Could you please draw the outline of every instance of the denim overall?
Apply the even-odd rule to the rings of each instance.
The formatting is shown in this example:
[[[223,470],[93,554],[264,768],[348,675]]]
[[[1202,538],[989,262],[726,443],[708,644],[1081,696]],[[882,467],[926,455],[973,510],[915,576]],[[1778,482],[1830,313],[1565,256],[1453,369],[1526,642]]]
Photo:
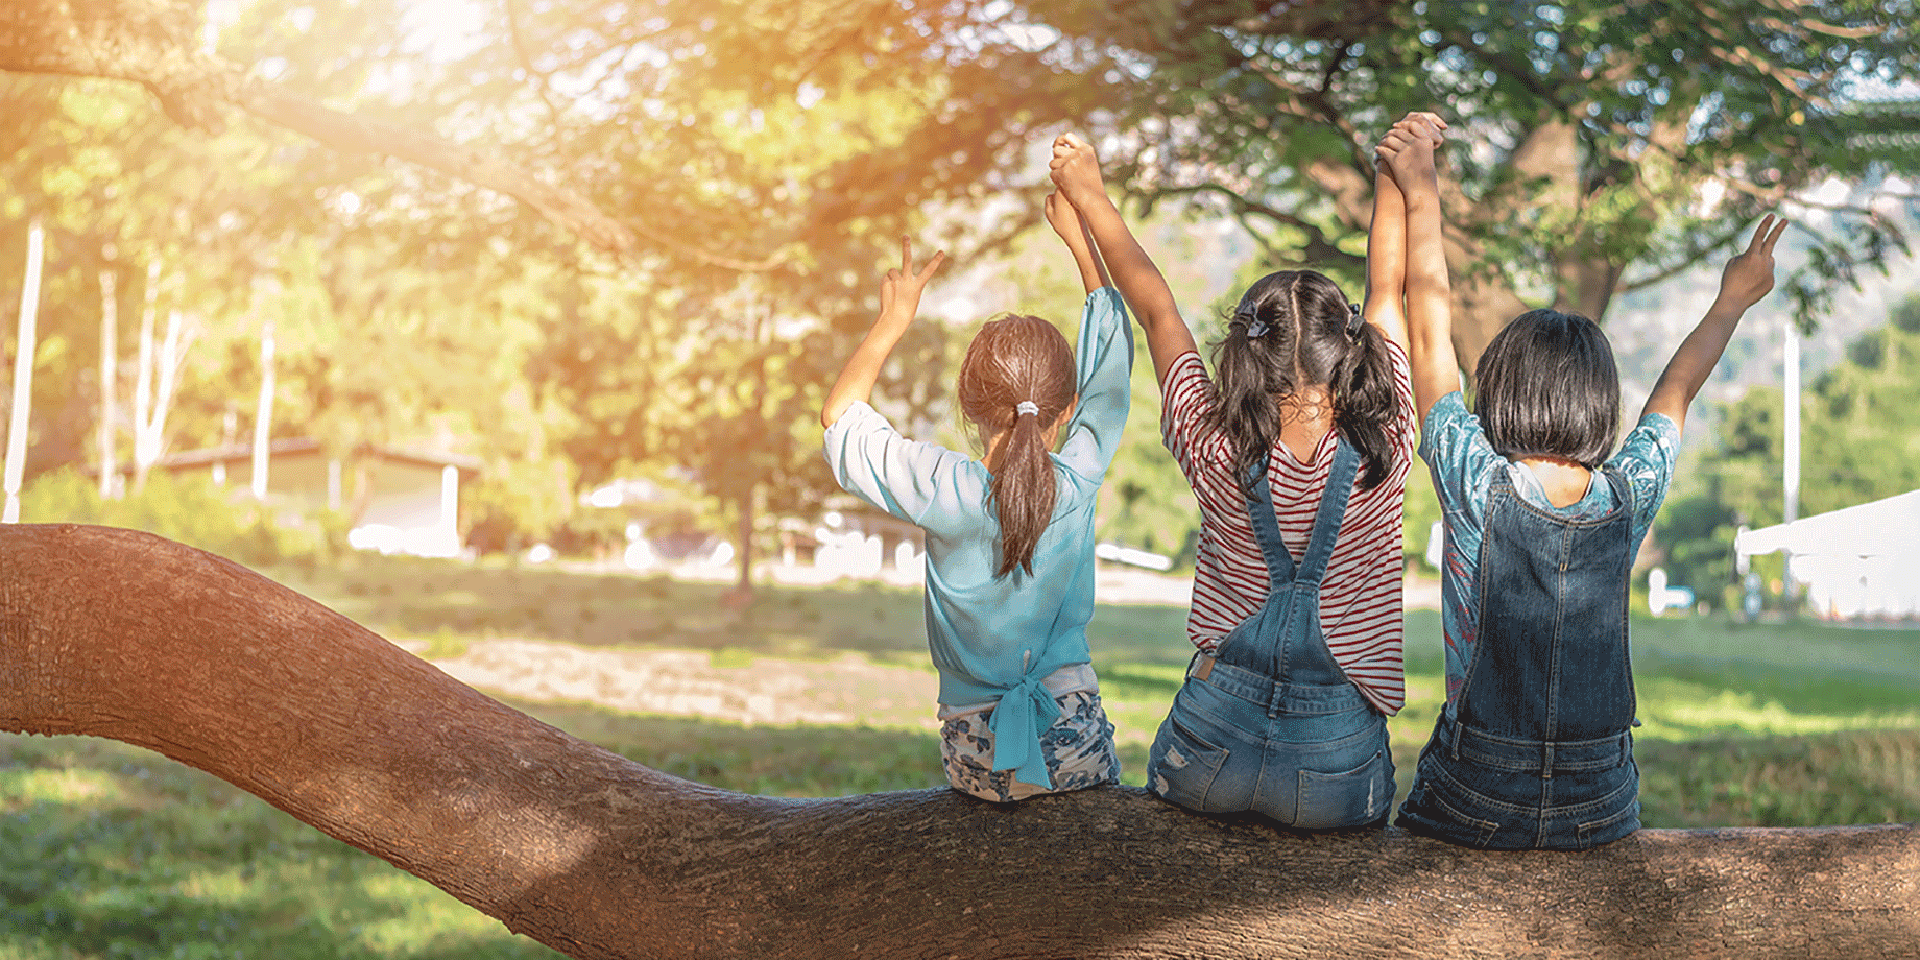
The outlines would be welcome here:
[[[1212,656],[1197,655],[1149,754],[1148,789],[1190,810],[1212,813],[1255,812],[1300,829],[1330,829],[1383,821],[1395,792],[1385,717],[1369,705],[1332,657],[1324,638],[1320,616],[1320,585],[1339,531],[1360,457],[1349,443],[1339,440],[1306,553],[1297,567],[1282,539],[1263,462],[1255,471],[1248,503],[1255,538],[1263,553],[1270,577],[1269,597],[1260,611],[1231,630]]]
[[[1489,494],[1479,572],[1474,587],[1482,618],[1463,687],[1445,708],[1418,762],[1416,780],[1397,821],[1403,826],[1469,846],[1499,849],[1584,849],[1616,840],[1639,829],[1638,774],[1630,751],[1635,709],[1627,635],[1627,601],[1633,509],[1630,487],[1616,471],[1601,470],[1615,493],[1616,510],[1591,521],[1564,520],[1518,498],[1506,470],[1497,470]]]

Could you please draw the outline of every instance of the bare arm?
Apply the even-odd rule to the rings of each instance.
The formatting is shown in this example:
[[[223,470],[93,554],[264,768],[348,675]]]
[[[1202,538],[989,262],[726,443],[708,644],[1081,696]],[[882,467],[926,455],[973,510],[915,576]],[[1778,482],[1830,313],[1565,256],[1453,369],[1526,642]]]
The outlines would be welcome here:
[[[1174,361],[1184,353],[1196,351],[1198,346],[1185,323],[1165,279],[1133,235],[1106,193],[1093,148],[1078,136],[1068,134],[1056,139],[1051,167],[1054,183],[1080,214],[1112,274],[1113,282],[1131,307],[1146,336],[1157,379],[1163,383]]]
[[[1719,295],[1695,329],[1683,340],[1652,391],[1641,415],[1660,412],[1671,418],[1678,427],[1683,427],[1686,409],[1713,370],[1744,313],[1768,293],[1774,285],[1772,251],[1788,221],[1770,215],[1764,217],[1745,251],[1733,258],[1724,269]]]
[[[1451,288],[1441,238],[1442,223],[1433,150],[1438,135],[1417,113],[1397,124],[1375,151],[1385,162],[1405,196],[1407,241],[1406,266],[1407,334],[1416,411],[1423,420],[1435,401],[1460,387],[1458,363],[1451,341]]]
[[[888,271],[882,285],[880,314],[842,371],[825,399],[821,413],[822,427],[831,427],[854,402],[869,400],[872,389],[890,353],[916,315],[922,291],[933,274],[944,261],[944,252],[938,252],[919,270],[914,267],[910,240],[902,238],[902,266]]]
[[[1104,264],[1100,260],[1090,232],[1084,219],[1067,200],[1056,191],[1047,197],[1045,207],[1047,220],[1072,254],[1086,292],[1091,293],[1109,284]]]
[[[1383,165],[1376,168],[1374,203],[1367,244],[1367,284],[1363,316],[1405,352],[1409,348],[1405,301],[1407,254],[1405,197]]]

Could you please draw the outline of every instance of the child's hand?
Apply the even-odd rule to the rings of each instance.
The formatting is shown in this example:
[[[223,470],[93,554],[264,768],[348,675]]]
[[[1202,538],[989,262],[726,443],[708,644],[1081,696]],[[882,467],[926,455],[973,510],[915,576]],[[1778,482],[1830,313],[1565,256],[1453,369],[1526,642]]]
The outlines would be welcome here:
[[[1423,111],[1414,111],[1395,123],[1394,128],[1406,128],[1425,135],[1437,151],[1444,141],[1444,132],[1448,126],[1445,120],[1435,113]]]
[[[1762,220],[1745,251],[1730,260],[1723,272],[1718,300],[1727,307],[1743,312],[1764,297],[1774,286],[1774,270],[1773,249],[1787,224],[1786,220],[1769,214]]]
[[[1049,175],[1060,191],[1076,208],[1105,197],[1105,188],[1100,174],[1098,158],[1093,146],[1077,135],[1069,133],[1057,137],[1053,144]]]
[[[889,270],[883,279],[881,293],[881,320],[891,319],[898,322],[910,322],[917,314],[922,292],[932,276],[944,261],[944,251],[938,251],[922,268],[915,269],[910,238],[902,237],[902,262],[900,267]]]
[[[1435,178],[1434,170],[1434,152],[1442,144],[1445,121],[1434,113],[1414,112],[1394,124],[1375,152],[1377,160],[1382,163],[1403,191]]]
[[[1057,190],[1048,195],[1045,202],[1045,214],[1048,222],[1053,229],[1070,248],[1082,244],[1085,240],[1081,219],[1076,208],[1071,204],[1063,194]]]

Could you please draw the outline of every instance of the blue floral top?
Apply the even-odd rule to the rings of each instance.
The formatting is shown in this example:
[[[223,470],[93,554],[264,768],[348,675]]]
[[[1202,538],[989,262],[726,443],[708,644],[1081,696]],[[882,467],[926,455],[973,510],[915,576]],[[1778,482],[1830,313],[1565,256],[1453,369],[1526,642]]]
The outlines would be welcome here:
[[[1593,477],[1584,498],[1563,508],[1553,506],[1533,472],[1523,464],[1508,460],[1493,450],[1478,417],[1469,412],[1459,390],[1440,398],[1426,414],[1418,453],[1429,465],[1443,513],[1445,547],[1442,568],[1442,608],[1448,700],[1452,700],[1465,680],[1479,624],[1479,610],[1469,603],[1480,560],[1487,498],[1495,469],[1506,469],[1518,497],[1567,520],[1594,519],[1616,508],[1612,487],[1603,478]],[[1678,426],[1665,414],[1651,413],[1644,417],[1604,466],[1620,471],[1634,494],[1630,561],[1644,540],[1673,475],[1680,434]]]

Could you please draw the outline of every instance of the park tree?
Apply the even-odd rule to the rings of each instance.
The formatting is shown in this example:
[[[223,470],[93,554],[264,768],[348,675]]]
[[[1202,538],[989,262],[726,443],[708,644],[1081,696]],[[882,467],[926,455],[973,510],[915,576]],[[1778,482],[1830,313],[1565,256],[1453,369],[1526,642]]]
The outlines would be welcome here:
[[[1271,262],[1307,262],[1348,270],[1361,258],[1371,190],[1370,145],[1392,121],[1410,109],[1438,110],[1451,121],[1445,205],[1457,348],[1469,369],[1503,323],[1529,307],[1549,305],[1603,319],[1616,295],[1650,286],[1726,249],[1752,219],[1828,177],[1920,168],[1913,138],[1893,136],[1911,112],[1871,102],[1920,76],[1912,0],[1853,0],[1814,4],[1743,0],[1707,4],[1574,2],[1102,4],[1068,0],[981,4],[1003,45],[1039,51],[1033,62],[1047,78],[1075,74],[1078,115],[1107,132],[1106,158],[1144,206],[1184,198],[1242,222]],[[1869,203],[1836,210],[1832,228],[1813,235],[1814,254],[1785,284],[1804,323],[1817,321],[1830,291],[1905,243],[1884,211]]]

